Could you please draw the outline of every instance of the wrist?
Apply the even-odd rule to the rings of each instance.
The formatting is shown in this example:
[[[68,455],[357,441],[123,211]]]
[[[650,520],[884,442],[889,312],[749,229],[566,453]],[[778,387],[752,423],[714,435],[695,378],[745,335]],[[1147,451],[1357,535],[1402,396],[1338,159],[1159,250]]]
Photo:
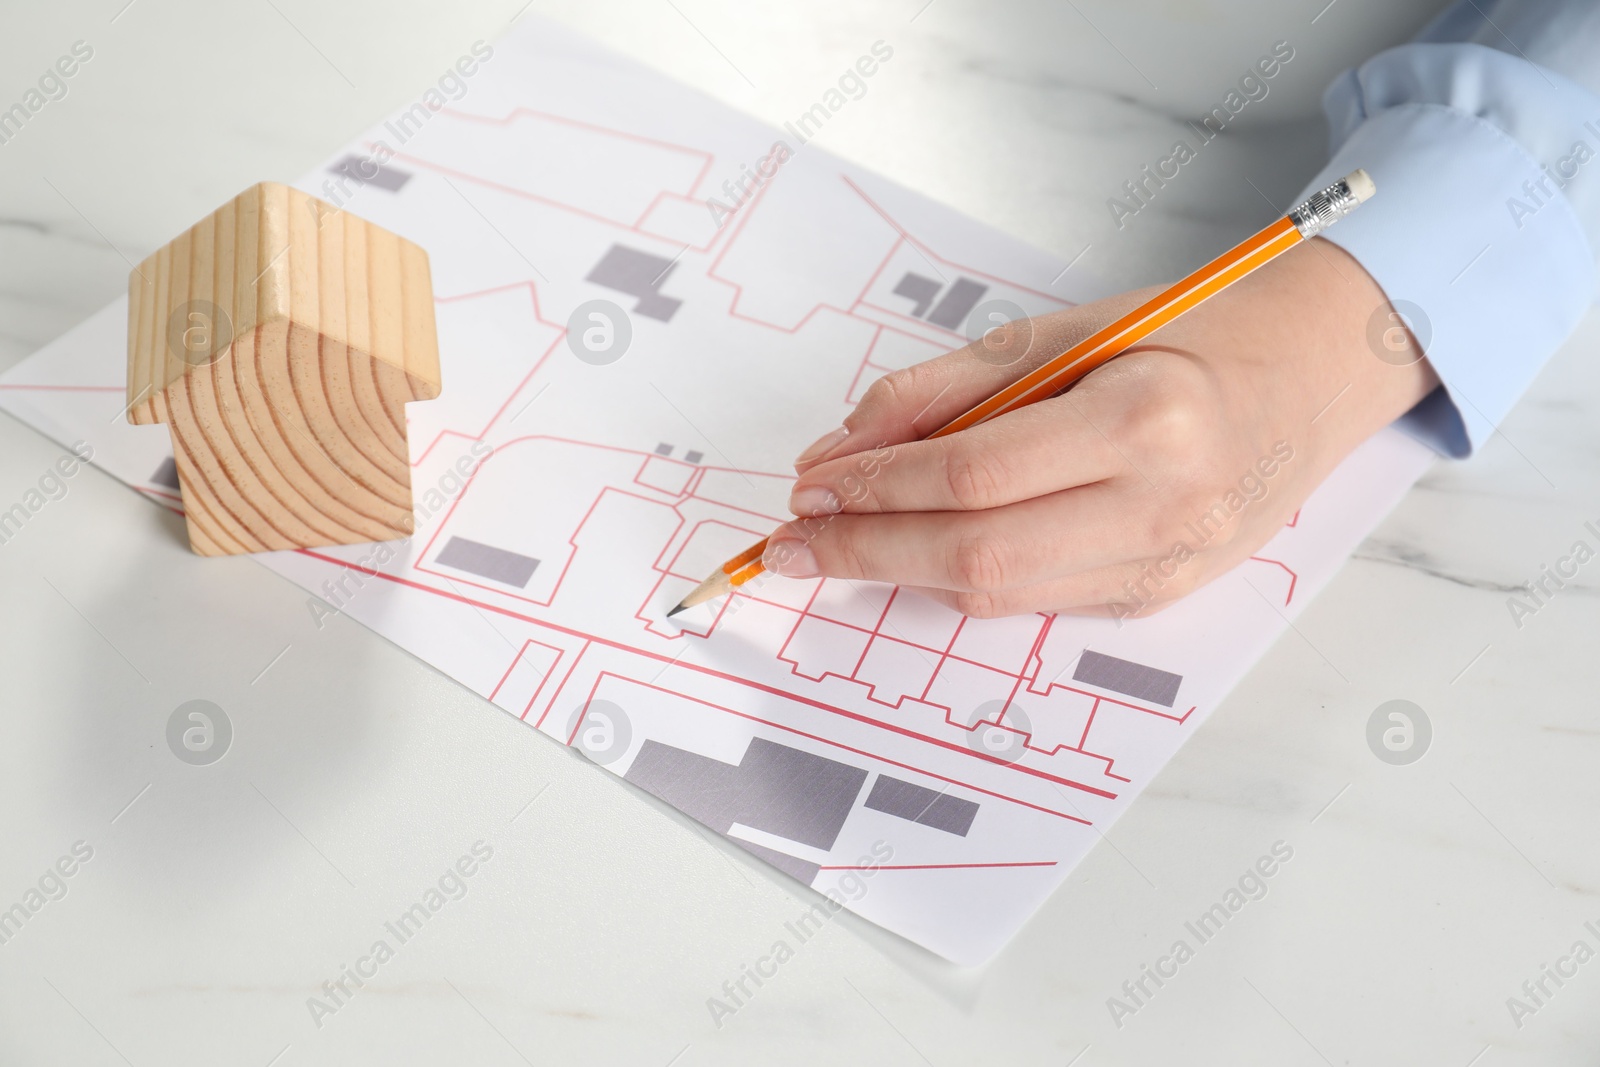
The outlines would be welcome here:
[[[1295,258],[1303,277],[1285,291],[1287,314],[1307,315],[1316,340],[1308,346],[1317,366],[1308,368],[1306,400],[1307,434],[1314,446],[1330,454],[1329,468],[1374,433],[1398,419],[1437,387],[1439,380],[1405,321],[1394,309],[1380,286],[1354,257],[1338,246],[1316,237]]]

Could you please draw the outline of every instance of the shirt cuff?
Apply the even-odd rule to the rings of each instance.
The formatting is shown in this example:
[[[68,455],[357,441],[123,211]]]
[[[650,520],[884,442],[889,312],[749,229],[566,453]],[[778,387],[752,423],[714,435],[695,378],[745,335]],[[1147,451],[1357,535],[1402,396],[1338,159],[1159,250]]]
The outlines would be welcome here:
[[[1446,455],[1463,457],[1482,445],[1585,311],[1595,292],[1595,261],[1580,218],[1531,153],[1501,127],[1466,110],[1435,102],[1393,102],[1366,117],[1335,114],[1336,107],[1363,110],[1363,88],[1354,70],[1329,89],[1328,104],[1341,145],[1301,198],[1361,166],[1374,178],[1377,195],[1323,236],[1355,257],[1383,289],[1441,379],[1443,388],[1400,419],[1400,427]],[[1391,332],[1400,324],[1381,306],[1368,323],[1367,335],[1376,359],[1407,358]]]

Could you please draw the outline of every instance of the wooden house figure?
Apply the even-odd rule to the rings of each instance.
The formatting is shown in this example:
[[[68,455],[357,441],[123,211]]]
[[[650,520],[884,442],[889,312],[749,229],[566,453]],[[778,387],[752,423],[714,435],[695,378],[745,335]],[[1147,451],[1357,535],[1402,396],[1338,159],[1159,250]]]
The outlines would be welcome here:
[[[130,275],[127,416],[135,424],[165,422],[170,430],[191,548],[202,556],[386,540],[408,536],[413,529],[406,403],[437,397],[441,383],[429,262],[422,248],[325,202],[280,184],[263,183],[250,188],[146,259]]]

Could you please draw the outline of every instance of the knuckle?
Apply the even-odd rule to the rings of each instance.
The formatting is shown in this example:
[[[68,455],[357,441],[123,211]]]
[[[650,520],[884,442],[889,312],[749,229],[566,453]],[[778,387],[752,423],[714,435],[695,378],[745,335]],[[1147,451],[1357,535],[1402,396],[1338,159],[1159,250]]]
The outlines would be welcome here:
[[[924,372],[920,370],[921,365],[914,365],[887,373],[869,385],[851,418],[847,418],[847,423],[857,416],[874,416],[880,413],[897,411],[909,405],[916,394]]]
[[[1167,591],[1173,599],[1185,596],[1199,587],[1203,582],[1202,577],[1191,569],[1180,569],[1174,579],[1169,582]]]
[[[1143,513],[1130,518],[1124,531],[1125,547],[1134,558],[1161,556],[1172,552],[1176,543],[1182,539],[1183,530],[1174,515],[1159,509],[1145,509]]]
[[[825,571],[833,577],[872,579],[870,555],[850,522],[838,521],[839,516],[833,516],[835,521],[831,522],[826,537],[818,538],[816,547],[823,550],[819,555],[823,560]]]
[[[962,510],[983,510],[1000,504],[1004,498],[1005,476],[1002,463],[993,453],[968,447],[954,447],[946,454],[945,473],[948,491],[954,503]]]
[[[1241,536],[1241,521],[1230,513],[1229,518],[1221,522],[1207,544],[1206,548],[1217,549],[1230,546]]]
[[[953,599],[953,607],[962,614],[975,619],[989,619],[999,617],[1002,613],[996,596],[986,592],[964,591],[956,593]]]
[[[1226,490],[1213,494],[1197,494],[1186,513],[1199,541],[1197,548],[1213,549],[1230,544],[1239,535],[1241,523],[1237,509],[1230,508]]]
[[[1190,568],[1181,567],[1169,568],[1162,572],[1163,576],[1159,587],[1154,591],[1157,599],[1178,598],[1184,596],[1196,586],[1195,578]]]
[[[851,417],[886,406],[897,394],[896,386],[891,382],[892,375],[884,375],[869,384]]]
[[[978,533],[962,537],[957,543],[951,561],[952,576],[958,587],[966,591],[987,592],[1005,588],[1008,569],[1000,540],[990,534]]]
[[[1187,393],[1172,391],[1163,391],[1148,398],[1130,410],[1127,417],[1128,429],[1136,440],[1142,444],[1157,447],[1195,440],[1203,429],[1205,417],[1200,404]]]

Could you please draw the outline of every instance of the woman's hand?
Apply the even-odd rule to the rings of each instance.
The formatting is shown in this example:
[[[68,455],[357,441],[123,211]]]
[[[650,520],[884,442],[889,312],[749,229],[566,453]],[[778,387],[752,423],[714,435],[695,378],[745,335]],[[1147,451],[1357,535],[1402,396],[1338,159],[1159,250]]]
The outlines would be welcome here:
[[[769,543],[765,564],[780,574],[880,580],[910,587],[969,615],[987,617],[1039,611],[1135,615],[1162,607],[1247,558],[1284,524],[1316,486],[1356,445],[1428,395],[1438,380],[1407,335],[1415,359],[1396,361],[1391,343],[1380,360],[1368,338],[1370,321],[1390,311],[1386,296],[1360,265],[1335,245],[1317,239],[1280,257],[1082,379],[1068,392],[938,440],[920,438],[1155,294],[1156,289],[1134,292],[998,329],[964,348],[887,375],[872,385],[844,424],[800,455],[790,507],[801,519],[779,528]]]

